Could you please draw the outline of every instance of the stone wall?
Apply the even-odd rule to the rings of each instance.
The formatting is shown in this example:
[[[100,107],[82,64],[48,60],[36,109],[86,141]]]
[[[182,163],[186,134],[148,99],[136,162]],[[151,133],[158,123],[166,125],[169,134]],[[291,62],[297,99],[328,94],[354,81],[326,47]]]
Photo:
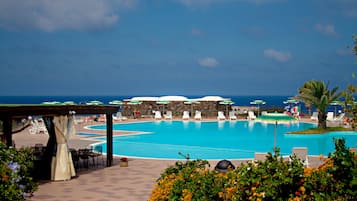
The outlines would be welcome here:
[[[183,111],[189,111],[192,119],[196,110],[201,111],[202,118],[213,118],[217,117],[217,111],[223,111],[228,118],[227,109],[228,111],[232,110],[232,106],[228,105],[222,105],[218,102],[212,101],[201,101],[200,103],[184,104],[184,101],[172,101],[167,104],[162,105],[158,104],[154,101],[144,101],[140,104],[136,105],[128,105],[128,101],[124,101],[124,103],[122,106],[122,115],[129,117],[134,118],[134,113],[139,111],[139,117],[153,117],[154,113],[152,112],[158,110],[163,114],[167,111],[172,111],[173,116],[178,118],[182,117]]]

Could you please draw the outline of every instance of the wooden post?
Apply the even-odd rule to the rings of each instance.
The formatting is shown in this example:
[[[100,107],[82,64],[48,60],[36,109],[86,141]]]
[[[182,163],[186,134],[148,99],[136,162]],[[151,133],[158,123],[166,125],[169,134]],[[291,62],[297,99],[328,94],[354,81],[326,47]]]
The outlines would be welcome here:
[[[8,146],[12,146],[12,121],[11,117],[7,117],[3,119],[3,131],[6,145]]]
[[[106,114],[106,118],[107,134],[107,167],[108,167],[112,166],[113,158],[113,121],[112,114]]]

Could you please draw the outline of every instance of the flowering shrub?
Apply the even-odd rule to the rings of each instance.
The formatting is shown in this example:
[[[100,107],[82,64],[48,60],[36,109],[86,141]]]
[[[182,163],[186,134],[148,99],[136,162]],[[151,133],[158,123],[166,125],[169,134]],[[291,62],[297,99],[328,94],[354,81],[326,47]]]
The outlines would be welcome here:
[[[37,188],[37,183],[35,183],[30,175],[32,171],[34,158],[31,149],[25,149],[17,150],[14,148],[9,148],[4,144],[0,142],[0,200],[4,201],[17,200],[25,200],[27,195],[33,193]]]
[[[178,162],[173,166],[167,168],[157,181],[151,195],[150,201],[183,200],[221,201],[236,200],[352,200],[357,197],[357,159],[356,154],[350,152],[345,146],[345,141],[342,139],[335,140],[336,150],[329,157],[323,165],[317,168],[306,168],[301,161],[292,155],[289,160],[284,160],[280,153],[279,149],[275,149],[273,154],[269,153],[265,161],[251,161],[240,165],[237,169],[222,173],[210,169],[208,161],[198,160],[182,162]]]

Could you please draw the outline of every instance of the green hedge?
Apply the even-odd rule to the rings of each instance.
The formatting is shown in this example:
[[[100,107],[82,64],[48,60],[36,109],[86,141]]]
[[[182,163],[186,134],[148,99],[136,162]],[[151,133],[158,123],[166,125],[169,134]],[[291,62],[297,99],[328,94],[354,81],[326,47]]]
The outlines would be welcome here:
[[[33,181],[31,174],[33,170],[34,162],[34,158],[32,150],[28,148],[24,148],[17,150],[11,147],[7,147],[4,143],[0,142],[0,181],[1,179],[0,188],[0,200],[5,201],[24,200],[30,195],[37,189],[38,185],[37,183]]]
[[[167,168],[157,181],[150,197],[150,201],[180,200],[209,201],[250,200],[354,200],[357,196],[357,157],[355,153],[351,153],[345,145],[345,139],[335,139],[335,152],[329,155],[324,164],[317,168],[306,168],[300,160],[293,156],[288,160],[284,160],[280,154],[279,149],[275,149],[273,154],[269,153],[265,161],[251,161],[246,163],[242,163],[237,169],[222,173],[211,169],[208,162],[203,160],[198,160],[182,162],[178,162],[173,166]]]

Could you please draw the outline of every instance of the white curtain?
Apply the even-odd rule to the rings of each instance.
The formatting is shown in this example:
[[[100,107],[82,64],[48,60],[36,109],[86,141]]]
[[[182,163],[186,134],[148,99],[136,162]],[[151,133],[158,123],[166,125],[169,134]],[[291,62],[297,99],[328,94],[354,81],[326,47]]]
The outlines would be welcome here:
[[[74,120],[73,115],[68,116],[70,117],[64,116],[60,116],[54,117],[53,123],[54,123],[55,132],[57,144],[57,148],[56,155],[52,158],[51,171],[51,180],[56,181],[65,180],[69,180],[73,176],[75,176],[75,170],[74,168],[71,154],[68,148],[67,141],[71,134],[75,132],[74,127]]]

